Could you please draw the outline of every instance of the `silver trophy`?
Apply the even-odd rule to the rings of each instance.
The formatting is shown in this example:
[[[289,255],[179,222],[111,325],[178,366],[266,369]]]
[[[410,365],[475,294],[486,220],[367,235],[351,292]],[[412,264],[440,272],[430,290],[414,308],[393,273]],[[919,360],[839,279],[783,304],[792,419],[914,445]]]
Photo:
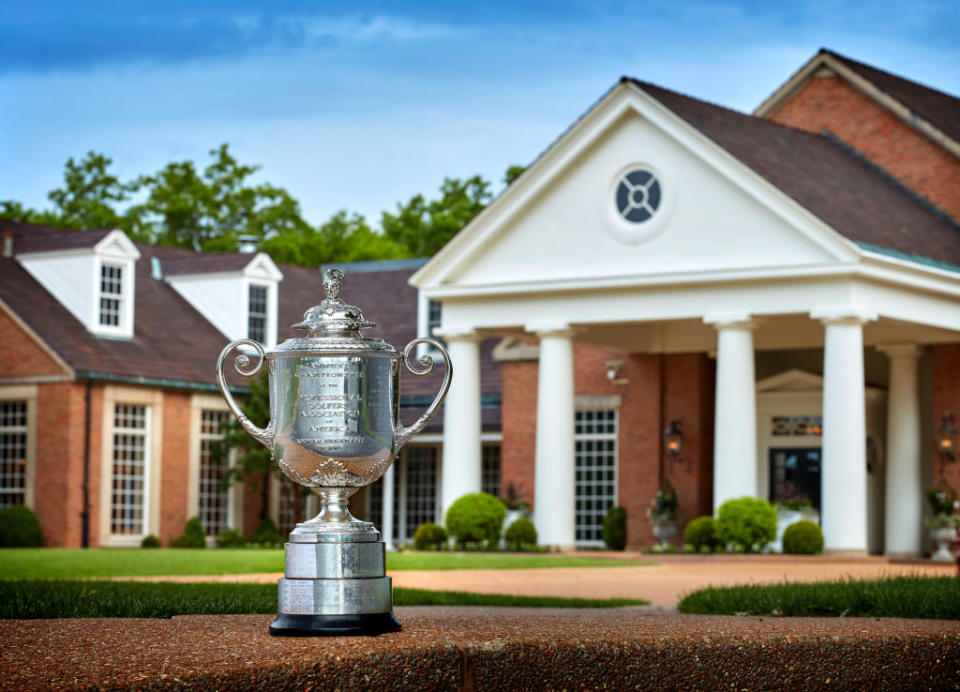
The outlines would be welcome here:
[[[363,337],[361,329],[374,327],[357,308],[338,299],[343,271],[329,268],[324,282],[325,300],[306,311],[303,321],[292,327],[307,332],[304,337],[288,339],[267,353],[260,344],[247,338],[233,341],[220,354],[217,365],[218,383],[230,409],[247,432],[269,450],[285,476],[310,489],[320,498],[321,510],[317,516],[296,526],[285,546],[285,577],[279,581],[279,613],[269,630],[274,635],[380,634],[402,628],[392,612],[391,578],[385,575],[385,547],[373,523],[357,520],[348,510],[349,498],[360,488],[373,483],[385,473],[401,447],[425,427],[447,394],[453,371],[444,345],[430,338],[416,338],[401,353],[381,339]],[[400,362],[415,376],[431,373],[435,361],[427,354],[418,359],[422,369],[415,369],[408,360],[415,345],[425,342],[441,353],[447,366],[440,392],[424,414],[410,427],[402,426],[399,419]],[[237,348],[258,354],[255,365],[241,351],[233,365],[243,376],[255,376],[266,362],[269,374],[271,420],[263,430],[246,418],[232,397],[222,371],[228,355]]]

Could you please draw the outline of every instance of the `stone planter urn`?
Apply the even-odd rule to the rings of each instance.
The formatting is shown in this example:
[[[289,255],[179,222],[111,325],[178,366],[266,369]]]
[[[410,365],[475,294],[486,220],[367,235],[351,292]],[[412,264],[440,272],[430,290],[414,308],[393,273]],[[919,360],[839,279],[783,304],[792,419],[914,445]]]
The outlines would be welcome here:
[[[932,560],[940,562],[954,562],[955,558],[950,549],[951,544],[957,533],[955,529],[951,527],[932,528],[930,534],[932,541],[938,547],[932,556]]]
[[[678,534],[679,530],[677,524],[674,522],[670,522],[666,523],[662,523],[654,524],[653,529],[653,536],[658,539],[661,547],[665,548],[669,546],[673,538]]]

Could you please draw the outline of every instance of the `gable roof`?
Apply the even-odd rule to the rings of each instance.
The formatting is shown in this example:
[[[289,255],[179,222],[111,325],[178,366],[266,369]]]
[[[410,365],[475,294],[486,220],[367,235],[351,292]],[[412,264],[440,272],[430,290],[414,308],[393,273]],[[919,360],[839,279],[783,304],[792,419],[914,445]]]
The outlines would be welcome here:
[[[831,138],[810,133],[712,104],[632,78],[623,78],[651,96],[844,236],[863,246],[891,250],[901,254],[923,257],[960,268],[960,228],[944,215],[933,210],[915,195],[878,168]]]
[[[960,98],[865,64],[824,48],[803,65],[781,86],[754,110],[753,114],[760,117],[769,117],[799,89],[822,68],[826,67],[843,78],[853,86],[954,154],[960,157]]]
[[[87,248],[92,248],[110,233],[113,229],[101,229],[77,231],[65,231],[64,229],[25,222],[20,222],[2,219],[2,231],[12,233],[15,240],[15,249],[18,254]]]

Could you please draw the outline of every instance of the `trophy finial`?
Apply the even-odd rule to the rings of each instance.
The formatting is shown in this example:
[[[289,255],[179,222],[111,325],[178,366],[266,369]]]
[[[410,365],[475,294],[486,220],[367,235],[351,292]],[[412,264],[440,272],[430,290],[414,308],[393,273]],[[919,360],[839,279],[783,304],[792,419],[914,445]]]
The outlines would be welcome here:
[[[337,268],[331,268],[326,271],[326,278],[324,282],[324,289],[327,300],[335,300],[338,298],[344,273],[343,271]]]

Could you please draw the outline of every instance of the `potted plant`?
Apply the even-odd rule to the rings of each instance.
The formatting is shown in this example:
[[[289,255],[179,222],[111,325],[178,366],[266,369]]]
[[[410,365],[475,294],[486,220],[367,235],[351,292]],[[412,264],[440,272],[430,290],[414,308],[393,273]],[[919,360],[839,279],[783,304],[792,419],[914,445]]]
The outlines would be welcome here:
[[[926,495],[933,514],[924,520],[924,524],[930,531],[930,537],[936,547],[932,559],[936,561],[949,562],[954,561],[954,556],[950,549],[950,545],[957,534],[957,530],[960,525],[960,516],[953,513],[957,499],[956,492],[949,486],[944,483],[943,487],[935,487],[930,489]]]
[[[499,499],[506,509],[506,514],[503,526],[505,532],[517,519],[524,518],[530,518],[531,513],[529,504],[526,500],[518,499],[518,494],[513,483],[511,481],[507,486],[505,495]],[[501,537],[501,549],[506,547],[505,540]]]
[[[679,518],[677,511],[678,502],[676,492],[668,480],[664,479],[657,491],[647,512],[647,516],[653,525],[653,534],[658,540],[661,547],[665,548],[670,545],[671,541],[679,532],[678,522]]]
[[[788,526],[800,521],[810,521],[819,525],[820,521],[819,513],[814,507],[810,499],[806,498],[777,501],[775,507],[777,514],[777,537],[770,545],[771,550],[778,553],[782,552],[782,537]]]

